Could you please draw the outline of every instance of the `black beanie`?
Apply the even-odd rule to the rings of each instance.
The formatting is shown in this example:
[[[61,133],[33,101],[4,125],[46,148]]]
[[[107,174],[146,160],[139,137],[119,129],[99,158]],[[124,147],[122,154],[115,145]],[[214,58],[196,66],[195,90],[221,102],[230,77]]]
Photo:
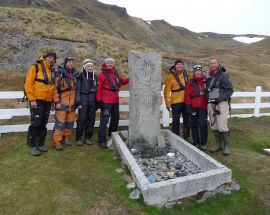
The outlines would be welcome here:
[[[48,53],[43,57],[46,58],[50,56],[55,58],[55,61],[57,57],[55,52],[50,52]]]
[[[70,56],[69,56],[65,58],[64,61],[64,65],[69,61],[74,61],[74,58]]]
[[[175,65],[179,63],[184,64],[183,60],[182,59],[178,59],[175,61]]]

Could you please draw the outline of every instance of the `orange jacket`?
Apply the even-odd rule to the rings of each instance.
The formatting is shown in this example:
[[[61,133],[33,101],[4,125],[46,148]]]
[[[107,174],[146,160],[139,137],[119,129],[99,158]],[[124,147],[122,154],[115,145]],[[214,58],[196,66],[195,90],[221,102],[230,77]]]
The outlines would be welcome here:
[[[36,66],[32,65],[27,74],[25,82],[24,87],[26,94],[27,97],[30,102],[32,101],[39,100],[49,101],[49,102],[53,100],[54,83],[53,82],[54,72],[51,67],[49,63],[43,59],[41,59],[37,62],[38,68],[37,66],[38,70],[36,72]],[[46,73],[48,77],[48,84],[42,82],[39,80],[45,80],[45,78],[42,69],[42,65],[40,64],[43,64],[46,71]]]
[[[76,91],[75,86],[76,80],[79,74],[74,68],[70,71],[68,71],[64,68],[59,67],[59,69],[56,76],[55,83],[54,96],[53,100],[55,104],[60,103],[62,107],[61,108],[62,111],[75,111],[75,101]]]
[[[178,83],[175,77],[172,73],[173,72],[171,69],[174,69],[174,67],[169,70],[171,71],[170,72],[167,76],[165,83],[164,92],[164,97],[166,105],[166,107],[171,107],[172,104],[183,103],[184,103],[184,98],[185,90],[182,90],[178,91],[175,90],[178,90],[180,88]],[[184,76],[184,72],[183,71],[179,73],[178,76],[183,86],[186,86],[186,84]],[[187,72],[187,77],[189,81],[190,77],[190,76]],[[174,92],[172,91],[176,91],[177,92]]]

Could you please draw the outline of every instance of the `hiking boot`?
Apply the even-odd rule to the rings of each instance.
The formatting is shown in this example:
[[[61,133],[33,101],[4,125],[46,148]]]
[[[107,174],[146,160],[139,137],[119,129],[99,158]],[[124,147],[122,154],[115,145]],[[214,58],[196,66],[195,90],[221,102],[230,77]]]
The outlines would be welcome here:
[[[105,143],[99,143],[100,147],[105,149],[106,147],[107,149],[107,144]]]
[[[223,155],[226,155],[224,156],[230,155],[229,142],[229,132],[225,132],[221,133],[221,134],[224,145],[223,151]]]
[[[40,156],[41,154],[41,152],[40,151],[35,148],[37,147],[29,147],[28,150],[29,154],[33,156]]]
[[[67,139],[62,139],[62,140],[61,144],[65,146],[72,146],[72,143]]]
[[[81,140],[77,140],[79,141],[76,141],[76,145],[79,146],[83,146],[83,142]]]
[[[200,149],[203,151],[207,150],[207,146],[206,145],[202,145],[201,144]]]
[[[93,143],[91,139],[85,139],[84,142],[86,145],[93,145]]]
[[[54,148],[58,151],[60,151],[64,149],[63,145],[61,144],[58,145],[54,144],[51,146]]]
[[[210,148],[210,152],[217,152],[222,150],[222,140],[221,133],[218,131],[214,131],[215,141],[216,145]]]
[[[47,152],[48,150],[48,148],[47,147],[43,145],[44,146],[38,146],[37,149],[38,150],[41,152]]]

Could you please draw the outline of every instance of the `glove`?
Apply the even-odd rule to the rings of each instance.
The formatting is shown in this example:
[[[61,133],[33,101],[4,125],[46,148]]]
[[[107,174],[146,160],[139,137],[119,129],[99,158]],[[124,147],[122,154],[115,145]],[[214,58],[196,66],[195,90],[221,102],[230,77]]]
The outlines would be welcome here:
[[[170,107],[166,107],[166,108],[170,113],[171,109]]]
[[[101,109],[102,111],[103,107],[103,103],[100,101],[99,100],[96,104],[96,110]]]
[[[192,109],[191,105],[186,105],[186,109],[188,114],[191,114],[192,110]]]
[[[213,103],[217,105],[218,104],[223,100],[220,98],[216,98]]]

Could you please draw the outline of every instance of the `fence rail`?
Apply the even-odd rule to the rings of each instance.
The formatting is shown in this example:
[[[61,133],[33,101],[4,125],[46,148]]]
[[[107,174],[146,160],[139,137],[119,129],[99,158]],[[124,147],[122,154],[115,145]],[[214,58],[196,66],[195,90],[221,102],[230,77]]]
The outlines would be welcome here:
[[[251,117],[270,116],[270,111],[267,113],[261,113],[261,109],[270,108],[270,103],[262,103],[261,100],[262,97],[270,98],[270,92],[262,92],[261,86],[257,86],[255,92],[235,92],[232,96],[233,98],[244,97],[248,97],[255,98],[254,103],[232,103],[232,110],[238,110],[253,109],[253,113],[247,114],[242,114],[232,115],[232,117],[244,117],[242,118]],[[0,109],[0,120],[10,119],[17,116],[30,116],[30,111],[26,108],[15,108],[11,109]],[[19,132],[24,132],[28,130],[29,124],[20,124],[18,125],[0,125],[0,133]],[[169,113],[165,106],[165,102],[163,98],[163,92],[161,91],[162,102],[161,107],[161,112],[162,114],[160,122],[164,127],[168,127],[172,120],[169,115]],[[0,100],[7,99],[20,99],[24,96],[22,91],[2,91],[0,94]],[[131,96],[128,91],[120,91],[119,97],[123,98]],[[129,105],[120,105],[120,112],[129,112]],[[126,126],[129,124],[128,120],[120,120],[119,125],[122,126]],[[48,123],[47,128],[52,131],[54,123]],[[99,127],[99,121],[96,121],[95,127]],[[55,114],[51,111],[51,115]]]

